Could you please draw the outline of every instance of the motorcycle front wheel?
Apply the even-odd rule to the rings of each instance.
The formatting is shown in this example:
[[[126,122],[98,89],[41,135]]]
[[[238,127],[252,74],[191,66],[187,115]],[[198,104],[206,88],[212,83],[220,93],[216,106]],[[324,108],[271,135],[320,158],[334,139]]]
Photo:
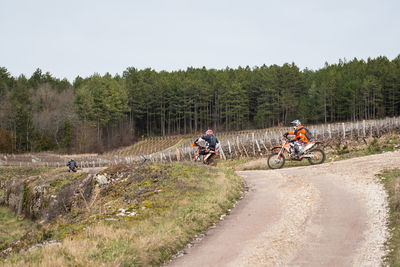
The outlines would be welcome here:
[[[207,165],[210,165],[215,166],[216,164],[216,162],[214,158],[215,156],[215,154],[210,155],[206,160],[203,160],[203,163]]]
[[[268,165],[270,169],[277,169],[281,168],[284,164],[285,162],[285,158],[283,154],[280,155],[280,158],[278,157],[279,153],[277,152],[273,152],[268,158]]]
[[[307,154],[312,156],[308,158],[308,161],[313,165],[322,164],[325,160],[326,157],[324,151],[320,149],[317,148],[310,150]]]

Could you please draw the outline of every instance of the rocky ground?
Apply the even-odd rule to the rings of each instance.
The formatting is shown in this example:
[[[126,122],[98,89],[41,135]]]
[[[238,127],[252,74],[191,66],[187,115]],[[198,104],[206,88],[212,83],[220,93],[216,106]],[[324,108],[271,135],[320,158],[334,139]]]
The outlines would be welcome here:
[[[202,241],[186,249],[184,255],[171,262],[170,266],[382,266],[382,258],[387,252],[384,244],[389,235],[387,227],[387,197],[383,187],[375,177],[382,169],[400,166],[400,152],[388,152],[382,154],[350,159],[316,166],[307,166],[277,170],[237,172],[245,179],[250,191],[231,213],[214,228],[209,230]]]

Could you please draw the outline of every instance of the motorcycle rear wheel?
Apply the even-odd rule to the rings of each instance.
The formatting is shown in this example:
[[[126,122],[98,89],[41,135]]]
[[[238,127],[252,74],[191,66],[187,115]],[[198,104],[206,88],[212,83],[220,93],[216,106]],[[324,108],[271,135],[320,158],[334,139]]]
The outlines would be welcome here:
[[[268,165],[270,169],[281,169],[285,162],[285,158],[283,154],[281,154],[280,159],[278,157],[279,153],[277,152],[275,152],[270,155],[269,154],[268,161]]]
[[[308,160],[312,166],[313,165],[322,164],[325,160],[326,156],[323,150],[319,149],[320,148],[316,148],[311,150],[306,154],[312,155],[314,157],[308,158]]]

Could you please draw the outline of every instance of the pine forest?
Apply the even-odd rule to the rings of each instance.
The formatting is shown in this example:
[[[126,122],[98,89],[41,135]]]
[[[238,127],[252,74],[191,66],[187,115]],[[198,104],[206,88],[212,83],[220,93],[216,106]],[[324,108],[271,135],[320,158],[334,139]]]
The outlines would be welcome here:
[[[129,144],[144,137],[155,136],[180,135],[201,133],[210,128],[217,132],[247,129],[254,129],[289,125],[292,120],[299,119],[305,124],[314,124],[400,116],[400,55],[391,60],[385,57],[365,60],[354,59],[350,61],[341,60],[336,64],[327,64],[319,70],[300,69],[295,63],[279,65],[218,69],[196,68],[169,72],[150,69],[139,70],[133,67],[127,68],[122,74],[112,75],[107,73],[103,76],[96,74],[86,78],[76,77],[72,84],[66,79],[60,79],[38,69],[29,77],[22,75],[14,78],[5,67],[0,68],[0,152],[7,153],[30,152],[53,150],[78,153],[101,152]]]

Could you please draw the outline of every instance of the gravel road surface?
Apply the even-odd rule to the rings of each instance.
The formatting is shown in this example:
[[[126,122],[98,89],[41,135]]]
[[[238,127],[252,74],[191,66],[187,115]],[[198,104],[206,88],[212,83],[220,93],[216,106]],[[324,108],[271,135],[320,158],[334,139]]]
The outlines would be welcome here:
[[[390,152],[382,154],[311,166],[262,171],[238,171],[249,187],[249,191],[227,217],[218,223],[217,227],[208,230],[203,240],[186,249],[184,255],[173,260],[168,266],[381,266],[383,257],[386,253],[384,243],[389,236],[386,224],[388,216],[387,209],[387,197],[383,187],[374,176],[385,168],[400,167],[400,152]]]

